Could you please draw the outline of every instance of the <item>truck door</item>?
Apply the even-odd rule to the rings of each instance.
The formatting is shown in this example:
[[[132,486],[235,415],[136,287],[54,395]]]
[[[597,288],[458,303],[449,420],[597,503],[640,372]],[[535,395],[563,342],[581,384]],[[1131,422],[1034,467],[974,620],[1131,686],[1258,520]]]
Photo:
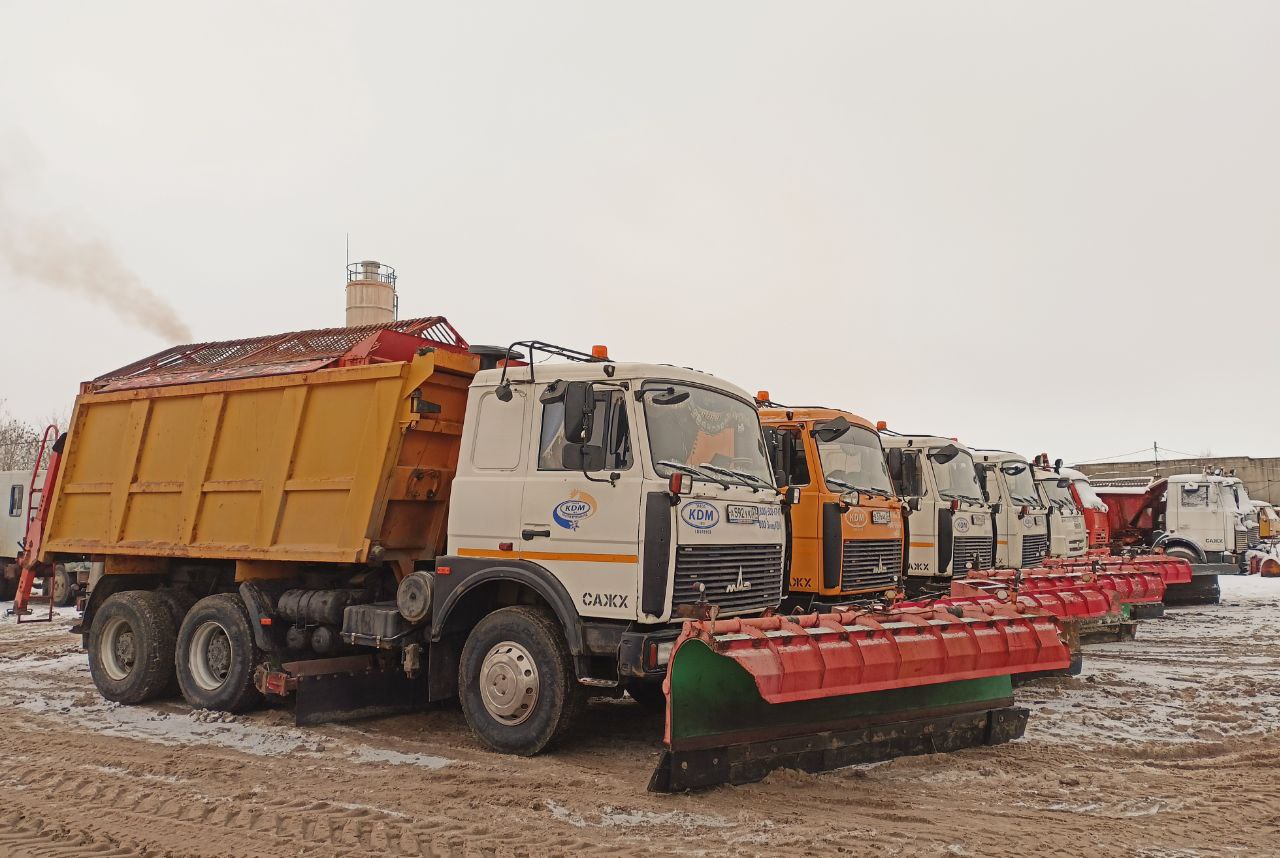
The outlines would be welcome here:
[[[639,538],[642,486],[642,473],[635,456],[630,403],[622,390],[598,384],[594,397],[594,414],[587,448],[603,448],[603,460],[585,464],[587,471],[570,468],[564,458],[566,445],[563,401],[544,401],[547,384],[536,386],[532,460],[524,488],[518,550],[523,558],[549,569],[564,585],[583,616],[633,619],[637,616],[640,577]]]
[[[812,482],[803,430],[797,426],[764,427],[765,435],[773,466],[782,486],[801,488],[799,501],[788,509],[789,543],[787,547],[789,586],[793,592],[813,593],[819,591],[820,583],[822,550],[820,529],[821,513],[821,494]]]

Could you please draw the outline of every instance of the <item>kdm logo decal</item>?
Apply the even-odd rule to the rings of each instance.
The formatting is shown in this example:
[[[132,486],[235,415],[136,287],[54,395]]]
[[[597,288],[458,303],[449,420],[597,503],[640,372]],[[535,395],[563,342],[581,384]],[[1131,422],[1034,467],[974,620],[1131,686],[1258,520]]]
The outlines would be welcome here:
[[[703,501],[693,501],[686,504],[681,511],[681,516],[688,525],[698,530],[708,530],[714,527],[719,521],[720,516],[719,511],[714,505]]]
[[[581,522],[593,515],[596,510],[596,501],[591,495],[579,490],[574,490],[570,495],[569,499],[561,502],[553,508],[552,517],[556,524],[563,528],[570,530],[578,530]]]

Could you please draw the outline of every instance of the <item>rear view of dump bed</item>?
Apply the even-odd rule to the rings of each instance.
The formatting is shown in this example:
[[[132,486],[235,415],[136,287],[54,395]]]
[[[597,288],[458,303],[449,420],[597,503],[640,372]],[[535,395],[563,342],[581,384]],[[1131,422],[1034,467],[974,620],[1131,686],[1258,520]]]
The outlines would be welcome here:
[[[125,556],[355,563],[431,556],[444,548],[447,494],[456,464],[468,384],[479,363],[445,320],[437,318],[397,322],[391,326],[322,330],[176,348],[86,383],[77,398],[42,547],[44,558],[60,553],[104,555],[119,565]]]

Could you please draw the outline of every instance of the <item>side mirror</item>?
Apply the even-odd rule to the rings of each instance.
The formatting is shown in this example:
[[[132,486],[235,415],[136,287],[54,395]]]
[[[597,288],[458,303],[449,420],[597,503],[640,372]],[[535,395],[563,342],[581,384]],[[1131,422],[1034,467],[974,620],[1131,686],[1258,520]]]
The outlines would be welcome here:
[[[1023,505],[1020,509],[1018,514],[1018,518],[1021,519],[1028,515],[1030,511],[1029,505]]]
[[[910,512],[918,512],[921,504],[921,500],[919,496],[909,497],[906,503],[907,507]]]
[[[1002,505],[999,501],[994,503],[990,504],[990,510],[993,515],[998,515],[1002,511]]]
[[[566,444],[563,449],[562,462],[565,469],[574,471],[587,472],[604,470],[605,464],[605,451],[601,445],[575,444]]]
[[[851,425],[847,419],[842,416],[838,416],[821,424],[812,431],[812,436],[821,442],[828,443],[835,440],[843,435],[850,429]]]
[[[948,444],[928,454],[932,460],[940,464],[946,464],[956,457],[959,453],[959,448],[952,444]]]
[[[801,498],[801,489],[798,487],[787,487],[784,491],[784,502],[789,505],[795,505],[799,503]]]
[[[1055,473],[1060,473],[1061,469],[1063,465],[1063,459],[1057,458],[1054,462],[1053,469]]]
[[[584,444],[591,438],[593,426],[595,409],[595,395],[593,383],[585,381],[566,382],[563,395],[564,401],[564,430],[565,438],[569,445]]]
[[[668,489],[673,498],[686,494],[692,491],[692,475],[682,472],[673,472],[669,479]]]
[[[785,486],[788,482],[786,473],[783,469],[774,470],[774,481],[776,486]]]

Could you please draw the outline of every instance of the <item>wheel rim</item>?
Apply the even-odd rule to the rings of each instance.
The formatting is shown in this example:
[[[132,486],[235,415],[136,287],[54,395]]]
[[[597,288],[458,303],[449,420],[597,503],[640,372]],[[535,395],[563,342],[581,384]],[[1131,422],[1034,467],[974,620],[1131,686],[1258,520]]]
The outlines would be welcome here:
[[[112,680],[119,681],[126,679],[132,671],[136,662],[135,638],[133,629],[123,617],[110,618],[104,629],[99,646],[99,658],[104,670]]]
[[[206,691],[214,691],[221,687],[226,681],[231,668],[232,658],[232,648],[229,636],[225,628],[217,621],[209,620],[199,625],[192,636],[188,657],[188,667],[197,686]]]
[[[538,670],[528,650],[519,643],[507,641],[498,644],[489,651],[482,663],[480,672],[481,696],[486,712],[498,722],[508,726],[518,725],[530,717],[539,697],[540,685]]]

